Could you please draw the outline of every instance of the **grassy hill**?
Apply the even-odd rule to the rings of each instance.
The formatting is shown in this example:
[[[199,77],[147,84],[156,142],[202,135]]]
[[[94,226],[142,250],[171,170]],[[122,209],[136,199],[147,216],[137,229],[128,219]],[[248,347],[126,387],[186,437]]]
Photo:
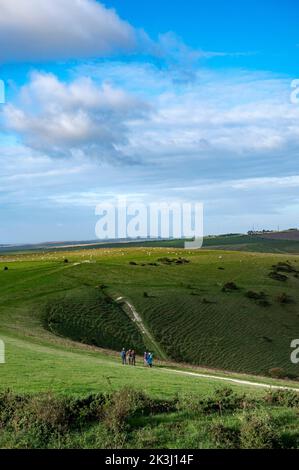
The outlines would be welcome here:
[[[148,329],[169,359],[192,364],[255,374],[267,374],[271,368],[280,368],[290,375],[298,375],[297,366],[290,362],[290,342],[299,336],[298,307],[299,298],[298,259],[292,256],[285,256],[210,251],[188,252],[184,250],[132,248],[109,250],[85,251],[72,253],[30,254],[3,259],[1,267],[0,307],[2,327],[12,328],[12,321],[23,331],[33,328],[42,329],[45,322],[51,331],[81,342],[117,350],[123,347],[135,347],[140,353],[146,346],[146,338],[115,300],[119,295],[127,298],[134,306]],[[291,266],[283,281],[271,278],[269,275],[281,263]],[[233,283],[234,289],[223,289],[227,283]],[[189,263],[180,262],[179,257],[185,257]],[[6,271],[2,270],[5,264],[10,268]],[[69,263],[63,262],[67,255]]]
[[[43,253],[5,254],[0,257],[0,337],[6,345],[6,363],[0,366],[0,447],[170,447],[246,447],[246,429],[256,423],[275,434],[278,424],[281,446],[299,446],[296,426],[294,397],[267,398],[263,389],[249,384],[254,381],[296,387],[298,382],[255,376],[268,373],[270,368],[282,368],[285,375],[298,375],[297,367],[290,363],[290,341],[299,336],[297,257],[291,256],[213,251],[190,252],[174,248],[125,248]],[[144,347],[155,352],[155,368],[150,370],[144,366],[139,356],[136,368],[120,365],[119,349],[133,347],[142,352]],[[121,405],[117,402],[133,392],[135,388],[153,400],[140,415],[130,407],[124,411],[124,422],[119,422],[115,410],[126,408],[127,398]],[[220,397],[214,392],[218,388],[225,403],[231,403],[226,414],[217,412]],[[249,383],[230,383],[233,392],[223,390],[223,378],[249,381]],[[135,307],[143,326],[128,311],[120,297]],[[79,419],[85,421],[75,428],[60,420],[69,413],[71,421]],[[255,442],[252,446],[276,446],[276,437],[271,443],[266,435],[265,442]],[[98,405],[104,418],[99,424],[94,414]],[[272,272],[287,277],[283,281],[268,276]],[[261,415],[251,416],[251,407],[261,409]],[[113,394],[109,397],[89,397],[100,393]],[[157,361],[161,350],[168,361]],[[245,414],[239,403],[250,403]],[[110,427],[116,422],[120,429],[119,433]],[[73,401],[61,402],[59,395]],[[148,398],[142,398],[143,409]],[[99,405],[107,401],[107,408]],[[247,398],[240,398],[245,391]],[[4,393],[9,387],[11,394]],[[22,399],[13,393],[22,394]]]

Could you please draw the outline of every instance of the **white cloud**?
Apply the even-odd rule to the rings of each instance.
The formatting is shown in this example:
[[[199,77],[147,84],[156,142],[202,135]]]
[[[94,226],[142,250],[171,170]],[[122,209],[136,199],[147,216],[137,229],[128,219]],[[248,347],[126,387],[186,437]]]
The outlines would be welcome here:
[[[299,145],[299,107],[289,102],[289,80],[267,74],[239,71],[232,71],[228,74],[198,69],[194,82],[186,84],[174,84],[170,73],[167,70],[161,78],[161,70],[156,73],[154,69],[147,68],[147,84],[151,85],[156,80],[156,88],[151,97],[152,104],[156,111],[146,123],[140,122],[131,126],[130,147],[125,149],[127,153],[138,153],[152,162],[158,159],[171,164],[189,160],[190,166],[194,168],[194,159],[198,162],[207,160],[212,161],[217,165],[229,165],[234,158],[241,162],[245,159],[251,160],[258,157],[261,161],[263,156],[273,157],[279,153],[287,168],[287,161]],[[160,90],[157,83],[161,83]]]
[[[123,64],[118,62],[86,65],[72,70],[75,78],[69,83],[62,82],[54,75],[37,73],[33,74],[29,83],[20,90],[18,101],[5,107],[5,114],[8,127],[19,135],[27,145],[51,155],[74,155],[80,153],[97,157],[107,162],[135,162],[160,165],[177,165],[189,163],[190,168],[205,169],[207,162],[226,167],[244,166],[247,160],[247,171],[253,159],[271,158],[275,167],[279,166],[276,157],[284,160],[284,166],[287,170],[299,144],[299,107],[289,102],[289,81],[271,74],[240,71],[225,73],[213,72],[203,69],[197,69],[195,80],[191,83],[174,83],[171,70],[162,70],[148,64]],[[82,74],[93,78],[82,78]]]
[[[54,208],[74,215],[76,211],[90,211],[94,204],[119,193],[144,194],[143,200],[197,200],[205,203],[209,232],[225,232],[233,222],[234,230],[249,229],[253,223],[267,224],[294,225],[298,211],[298,189],[299,107],[289,103],[289,80],[271,74],[241,71],[225,73],[198,69],[194,81],[187,83],[178,83],[173,80],[172,71],[146,64],[124,64],[118,63],[87,64],[72,70],[70,83],[62,82],[55,75],[34,73],[28,84],[21,89],[18,98],[5,108],[5,115],[10,128],[27,147],[18,160],[5,149],[1,151],[2,174],[0,196],[2,204]],[[105,163],[139,161],[140,165],[110,165]],[[56,154],[73,156],[68,159],[50,158]],[[105,164],[99,165],[97,160],[85,156],[96,156]],[[134,96],[143,96],[141,101]]]
[[[115,11],[107,8],[95,0],[0,0],[0,60],[8,62],[17,61],[82,58],[105,56],[121,50],[129,51],[134,49],[136,40],[134,29],[126,22],[119,18]]]
[[[107,82],[98,87],[90,78],[80,78],[68,83],[61,82],[55,75],[49,74],[33,73],[30,82],[21,89],[17,105],[7,104],[4,109],[4,119],[9,130],[17,133],[27,145],[36,150],[42,151],[50,155],[87,155],[104,160],[120,159],[123,157],[117,148],[126,143],[128,121],[142,117],[147,110],[147,106],[144,103],[118,88],[110,86]]]

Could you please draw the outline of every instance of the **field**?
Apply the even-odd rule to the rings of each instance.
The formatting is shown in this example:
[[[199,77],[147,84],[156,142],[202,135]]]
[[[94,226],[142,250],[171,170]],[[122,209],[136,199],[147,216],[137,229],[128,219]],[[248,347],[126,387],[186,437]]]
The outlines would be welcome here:
[[[274,232],[254,235],[240,234],[228,234],[212,236],[205,236],[203,242],[203,249],[255,252],[266,253],[295,254],[299,254],[299,231],[290,231]],[[28,245],[18,246],[0,245],[0,253],[15,253],[19,254],[24,253],[42,251],[45,253],[56,252],[64,252],[67,248],[68,252],[87,250],[109,249],[116,248],[120,249],[135,248],[170,248],[177,249],[184,248],[184,240],[178,239],[170,239],[168,240],[158,240],[136,241],[125,242],[120,241],[116,242],[114,241],[108,242],[86,241],[67,243],[48,243],[40,245]]]
[[[204,248],[211,249],[220,249],[250,252],[290,254],[299,254],[299,239],[294,237],[291,240],[291,237],[286,238],[280,237],[279,232],[274,235],[267,236],[267,234],[263,235],[227,235],[204,238]]]
[[[13,393],[29,395],[51,391],[56,395],[76,398],[99,393],[115,393],[125,387],[142,391],[154,400],[171,400],[187,394],[203,397],[213,396],[215,389],[229,385],[221,378],[230,378],[297,388],[298,367],[290,362],[290,341],[299,337],[297,256],[288,255],[241,253],[226,251],[209,251],[191,252],[174,248],[127,248],[27,253],[3,254],[0,260],[0,337],[6,345],[6,364],[0,365],[0,391],[11,389]],[[187,434],[181,430],[178,439],[173,428],[182,429],[186,425],[193,436],[188,445],[208,447],[218,446],[213,440],[205,441],[203,429],[216,420],[223,424],[223,420],[238,428],[243,412],[236,417],[219,415],[200,418],[196,413],[186,419],[186,411],[176,408],[155,416],[132,417],[130,434],[126,434],[125,443],[113,443],[119,446],[187,446]],[[151,370],[144,367],[139,356],[137,368],[120,365],[119,349],[133,347],[140,353],[146,348],[154,351],[155,367]],[[269,410],[271,416],[288,416],[285,421],[286,432],[296,436],[296,422],[293,411],[286,406]],[[251,399],[259,399],[265,392],[261,387],[233,382],[228,386],[239,395],[245,392]],[[87,447],[96,445],[89,435],[93,428],[87,427],[84,433],[75,432],[69,444]],[[21,438],[10,431],[0,438],[0,445],[5,447],[25,445]],[[268,277],[270,272],[281,273],[288,269],[285,282]],[[153,438],[143,443],[140,430],[144,425]],[[268,372],[274,368],[285,380],[270,377]],[[138,322],[128,306],[133,305],[142,323]],[[28,446],[42,445],[37,441],[27,441]],[[257,298],[248,297],[248,292],[259,294]],[[202,422],[201,435],[195,428]],[[56,439],[51,445],[55,446],[59,445]],[[189,375],[189,371],[200,375]]]

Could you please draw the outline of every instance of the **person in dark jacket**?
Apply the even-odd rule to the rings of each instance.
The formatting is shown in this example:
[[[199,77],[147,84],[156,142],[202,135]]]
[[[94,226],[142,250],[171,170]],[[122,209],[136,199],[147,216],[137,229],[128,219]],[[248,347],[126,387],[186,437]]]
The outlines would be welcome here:
[[[132,350],[131,353],[131,359],[132,359],[131,361],[131,365],[135,366],[136,364],[136,354],[135,350]]]

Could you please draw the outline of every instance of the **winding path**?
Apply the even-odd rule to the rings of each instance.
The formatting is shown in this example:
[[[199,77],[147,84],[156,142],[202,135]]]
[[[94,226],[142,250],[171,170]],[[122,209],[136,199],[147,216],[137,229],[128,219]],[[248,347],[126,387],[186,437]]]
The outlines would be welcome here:
[[[156,340],[154,338],[150,332],[145,326],[141,317],[138,313],[133,305],[124,297],[121,296],[115,299],[116,302],[124,304],[125,308],[124,308],[132,321],[134,322],[141,333],[147,340],[148,344],[153,346],[155,350],[159,355],[162,359],[166,360],[167,357]]]

